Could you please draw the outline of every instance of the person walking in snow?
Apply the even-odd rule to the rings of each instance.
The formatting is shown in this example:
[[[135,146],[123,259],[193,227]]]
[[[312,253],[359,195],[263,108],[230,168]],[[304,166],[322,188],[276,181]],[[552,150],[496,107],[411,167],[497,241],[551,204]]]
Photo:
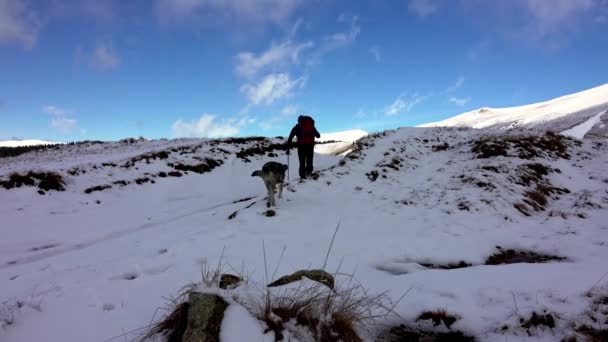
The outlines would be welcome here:
[[[289,155],[292,147],[292,141],[294,137],[297,137],[297,142],[299,162],[299,175],[301,179],[304,179],[311,176],[313,169],[313,162],[315,138],[320,138],[320,134],[315,127],[315,121],[310,116],[300,115],[298,118],[298,122],[292,129],[289,136],[287,144],[287,155]]]

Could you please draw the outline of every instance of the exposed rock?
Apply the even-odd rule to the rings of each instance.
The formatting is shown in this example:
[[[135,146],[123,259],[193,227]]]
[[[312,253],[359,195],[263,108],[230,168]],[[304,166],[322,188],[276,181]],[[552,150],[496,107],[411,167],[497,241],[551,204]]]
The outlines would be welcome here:
[[[228,305],[222,298],[216,295],[192,292],[189,295],[188,321],[186,330],[182,338],[182,342],[219,342],[219,337],[221,325],[225,311]]]
[[[322,284],[325,285],[331,289],[334,289],[335,281],[333,276],[327,272],[323,270],[301,270],[289,275],[280,278],[266,286],[270,287],[274,287],[286,285],[294,282],[299,281],[304,277]]]
[[[222,274],[220,277],[219,287],[222,289],[233,289],[239,286],[242,280],[240,277],[230,274]]]

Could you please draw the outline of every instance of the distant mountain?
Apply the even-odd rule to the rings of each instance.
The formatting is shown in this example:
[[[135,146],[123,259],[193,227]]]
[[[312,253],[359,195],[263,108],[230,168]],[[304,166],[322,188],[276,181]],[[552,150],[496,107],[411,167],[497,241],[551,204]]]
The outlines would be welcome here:
[[[605,129],[608,118],[605,114],[608,110],[608,83],[591,89],[543,102],[510,108],[494,108],[486,107],[464,113],[442,121],[425,124],[418,127],[467,127],[479,129],[484,128],[512,128],[519,127],[548,129],[558,132],[567,131],[579,125],[586,124],[575,131],[580,138],[589,132]],[[582,127],[588,129],[583,132]],[[589,126],[593,121],[593,125]]]

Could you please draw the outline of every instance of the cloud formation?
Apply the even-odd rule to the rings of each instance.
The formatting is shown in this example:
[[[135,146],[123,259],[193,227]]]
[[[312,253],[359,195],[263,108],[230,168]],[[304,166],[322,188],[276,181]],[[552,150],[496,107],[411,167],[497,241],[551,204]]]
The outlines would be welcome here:
[[[437,11],[438,6],[435,0],[410,0],[408,4],[408,10],[413,13],[421,17],[425,17],[430,15]]]
[[[402,94],[398,97],[389,105],[385,108],[384,113],[389,116],[394,116],[402,113],[406,113],[410,111],[418,104],[425,100],[426,100],[427,96],[420,95],[417,93],[410,95]]]
[[[275,69],[281,67],[287,67],[292,64],[299,64],[302,51],[313,47],[314,43],[310,41],[302,43],[293,43],[290,39],[278,44],[271,44],[269,49],[257,55],[251,52],[242,52],[236,55],[237,60],[236,71],[239,76],[250,78],[255,76],[261,71],[265,69]]]
[[[111,44],[99,43],[95,48],[95,49],[89,57],[89,66],[94,69],[100,71],[108,71],[117,68],[121,63],[121,59],[117,52],[113,48]]]
[[[382,57],[381,56],[380,49],[376,46],[372,46],[369,51],[372,55],[377,63],[381,62]]]
[[[245,126],[254,122],[255,120],[249,118],[233,119],[218,121],[216,115],[205,113],[200,117],[192,121],[188,122],[178,119],[172,126],[172,133],[175,138],[183,137],[187,137],[191,138],[200,137],[216,138],[225,137],[229,137],[237,135]]]
[[[242,86],[241,91],[246,94],[250,104],[255,105],[263,104],[266,105],[271,105],[276,101],[281,99],[290,97],[293,93],[293,91],[304,86],[306,82],[306,78],[300,78],[292,80],[289,74],[285,73],[274,73],[266,76],[260,81],[257,83],[251,84],[249,83]]]
[[[156,5],[157,14],[161,23],[179,23],[185,20],[212,18],[224,18],[228,21],[235,19],[241,21],[257,23],[273,23],[275,24],[283,22],[291,16],[304,2],[303,0],[157,0]]]
[[[248,106],[240,112],[245,114],[251,106],[260,105],[271,105],[280,100],[291,97],[296,90],[303,88],[306,84],[311,66],[317,64],[323,56],[332,51],[349,46],[355,41],[360,32],[360,28],[358,24],[358,16],[348,17],[342,14],[337,20],[342,23],[349,23],[349,30],[326,35],[316,42],[309,40],[298,43],[294,38],[303,21],[297,21],[292,27],[284,41],[271,43],[269,48],[259,53],[249,51],[238,53],[236,57],[235,73],[246,80],[240,88],[241,92],[245,94],[248,101]]]
[[[54,105],[47,105],[41,109],[48,114],[50,114],[52,117],[50,121],[50,126],[55,129],[62,133],[72,133],[80,130],[80,132],[84,134],[87,131],[79,128],[77,120],[68,116],[74,115],[72,111],[61,108]]]
[[[0,43],[14,43],[21,44],[24,48],[29,49],[35,46],[38,38],[38,32],[41,26],[40,22],[35,13],[28,7],[28,2],[21,0],[0,0]]]
[[[461,98],[454,97],[450,97],[449,100],[449,102],[461,107],[467,104],[471,99],[471,97]]]

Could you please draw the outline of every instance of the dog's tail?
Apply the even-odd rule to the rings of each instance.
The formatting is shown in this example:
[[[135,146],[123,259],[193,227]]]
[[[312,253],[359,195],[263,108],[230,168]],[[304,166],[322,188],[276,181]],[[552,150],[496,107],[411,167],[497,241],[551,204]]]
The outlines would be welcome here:
[[[250,175],[253,177],[257,177],[255,176],[262,177],[262,173],[261,170],[257,170],[255,171]]]

